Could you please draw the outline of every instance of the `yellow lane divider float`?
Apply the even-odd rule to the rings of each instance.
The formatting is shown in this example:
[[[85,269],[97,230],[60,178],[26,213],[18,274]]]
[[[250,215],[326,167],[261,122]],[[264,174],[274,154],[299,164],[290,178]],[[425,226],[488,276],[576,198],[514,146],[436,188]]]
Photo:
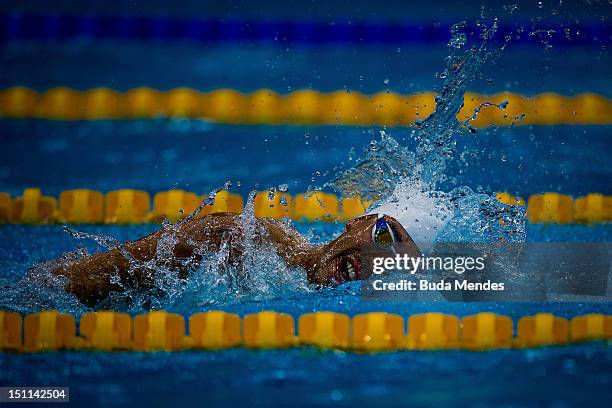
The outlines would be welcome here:
[[[195,314],[190,317],[189,324],[190,335],[192,348],[217,349],[240,346],[242,340],[241,333],[241,324],[239,315],[218,311],[212,311],[208,312]]]
[[[459,347],[459,341],[460,323],[457,317],[440,313],[427,313],[410,316],[408,323],[408,330],[407,345],[409,349],[421,350],[444,349],[455,349]]]
[[[347,315],[331,312],[319,312],[317,313],[309,313],[301,315],[298,322],[298,330],[302,344],[327,348],[345,349],[349,347],[350,331],[350,319]]]
[[[295,336],[295,326],[293,318],[289,314],[278,313],[271,311],[264,311],[258,313],[246,315],[243,319],[243,343],[246,347],[253,348],[282,348],[295,346],[298,340]]]
[[[135,350],[144,351],[170,351],[182,349],[187,345],[186,340],[184,318],[177,314],[160,311],[156,311],[134,317],[133,345]]]
[[[397,350],[404,348],[405,343],[404,330],[404,321],[402,317],[398,315],[381,312],[373,312],[355,316],[352,320],[352,348],[356,350],[369,351]]]
[[[24,321],[24,328],[23,343],[25,351],[40,351],[70,349],[81,346],[79,340],[76,336],[76,321],[73,316],[52,311],[43,311],[39,313],[27,315]]]
[[[52,197],[43,195],[39,188],[26,188],[22,195],[13,199],[6,193],[0,193],[0,222],[31,224],[55,223],[132,224],[151,222],[160,222],[165,218],[173,222],[180,220],[198,208],[205,196],[177,189],[156,193],[153,199],[153,208],[149,208],[152,200],[147,192],[128,189],[112,191],[105,194],[89,189],[77,189],[60,192],[59,201]],[[365,214],[371,203],[356,197],[340,198],[333,194],[316,191],[292,196],[286,193],[259,192],[256,196],[254,202],[256,216],[276,219],[289,218],[299,221],[345,221]],[[568,195],[550,192],[530,196],[527,205],[527,220],[532,223],[603,223],[612,221],[612,196],[593,193],[574,199]],[[198,216],[218,212],[241,213],[245,202],[240,195],[223,190],[216,195],[213,203],[204,207]],[[524,199],[505,193],[497,193],[497,199],[504,204],[525,206]]]
[[[521,346],[526,347],[530,347],[548,345],[566,344],[569,339],[568,320],[563,318],[557,317],[549,313],[540,313],[533,316],[524,317],[519,320],[517,330],[517,343]]]
[[[468,316],[463,319],[462,334],[463,348],[474,350],[482,350],[500,348],[511,348],[513,339],[513,322],[509,317],[485,312],[472,316]]]
[[[132,348],[132,333],[133,329],[132,320],[128,314],[104,311],[102,312],[87,313],[81,317],[79,327],[81,336],[85,345],[96,349],[109,351],[114,350],[127,350]]]
[[[162,117],[177,117],[198,118],[225,123],[238,124],[292,124],[305,125],[328,124],[406,126],[412,124],[418,119],[423,119],[433,112],[435,105],[433,92],[427,92],[403,95],[385,91],[369,96],[357,92],[339,91],[327,93],[310,90],[299,90],[283,96],[269,89],[262,89],[249,94],[230,89],[220,89],[204,92],[187,88],[177,88],[165,91],[148,88],[137,88],[122,92],[107,88],[97,88],[81,91],[65,87],[52,88],[41,93],[29,88],[18,86],[0,90],[0,117],[15,118],[39,118],[60,120],[135,119]],[[508,92],[492,95],[466,93],[463,108],[458,115],[459,120],[464,121],[472,117],[475,110],[485,102],[500,104],[507,101],[506,110],[484,105],[471,125],[479,127],[485,127],[494,125],[507,126],[515,123],[519,125],[590,124],[612,124],[612,99],[593,93],[585,93],[574,96],[565,96],[550,92],[529,96]]]
[[[601,314],[582,315],[569,320],[546,313],[523,317],[518,321],[516,337],[513,337],[513,322],[509,317],[487,312],[461,318],[441,313],[428,313],[409,316],[406,334],[403,316],[381,312],[373,312],[350,317],[344,314],[329,312],[308,313],[300,316],[296,336],[294,318],[289,315],[268,310],[242,317],[220,311],[212,311],[194,314],[189,320],[188,334],[183,316],[163,311],[156,311],[132,317],[126,314],[107,311],[87,313],[81,317],[78,334],[75,317],[52,310],[26,315],[23,325],[21,316],[15,313],[0,311],[0,351],[18,351],[33,352],[58,350],[145,351],[170,351],[192,349],[223,349],[242,346],[257,349],[287,348],[301,346],[369,352],[403,350],[438,350],[461,349],[476,351],[510,348],[525,348],[595,341],[612,341],[612,316]]]

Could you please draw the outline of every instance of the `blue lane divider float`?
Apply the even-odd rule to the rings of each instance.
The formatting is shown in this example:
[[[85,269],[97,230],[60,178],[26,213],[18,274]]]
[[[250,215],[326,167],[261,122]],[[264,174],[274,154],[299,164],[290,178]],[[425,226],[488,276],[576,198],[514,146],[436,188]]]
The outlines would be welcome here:
[[[88,38],[150,40],[189,40],[199,42],[239,41],[295,43],[425,43],[448,41],[451,22],[439,24],[415,22],[403,23],[343,22],[284,21],[230,20],[221,21],[203,18],[184,19],[161,17],[107,16],[56,14],[45,15],[15,12],[0,13],[0,43],[22,40],[64,40],[83,37]],[[599,45],[612,43],[612,26],[600,23],[579,24],[572,22],[546,24],[517,22],[510,24],[501,24],[493,37],[493,41],[504,42],[509,35],[514,43],[524,43],[564,45]],[[480,32],[475,24],[468,24],[465,30],[468,38],[476,39]]]

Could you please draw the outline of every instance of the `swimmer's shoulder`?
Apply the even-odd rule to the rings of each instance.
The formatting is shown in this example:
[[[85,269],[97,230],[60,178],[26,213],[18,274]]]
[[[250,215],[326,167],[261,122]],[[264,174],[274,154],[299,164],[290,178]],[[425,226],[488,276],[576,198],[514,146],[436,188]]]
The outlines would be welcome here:
[[[196,217],[180,226],[180,230],[185,233],[190,235],[194,234],[209,233],[218,233],[224,231],[234,230],[239,228],[238,218],[240,214],[225,212],[218,212],[216,213],[204,214],[204,215]]]

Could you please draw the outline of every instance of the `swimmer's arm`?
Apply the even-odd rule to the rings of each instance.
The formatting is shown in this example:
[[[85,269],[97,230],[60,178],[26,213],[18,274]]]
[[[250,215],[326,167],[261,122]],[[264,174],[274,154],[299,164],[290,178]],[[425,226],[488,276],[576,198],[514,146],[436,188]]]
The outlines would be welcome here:
[[[172,253],[165,261],[167,267],[175,268],[180,273],[187,272],[181,270],[181,260],[192,257],[199,258],[194,252],[195,247],[211,246],[215,247],[221,242],[225,233],[232,230],[235,225],[235,216],[213,215],[191,220],[183,224],[166,227],[135,241],[128,241],[118,248],[105,252],[96,253],[79,259],[75,261],[64,261],[53,269],[53,273],[66,278],[66,290],[74,294],[84,303],[92,306],[108,296],[111,291],[120,291],[126,288],[151,287],[153,283],[153,271],[147,268],[145,264],[157,257],[158,245],[160,239],[166,235],[172,242]]]
[[[266,228],[268,234],[268,238],[275,248],[277,252],[285,261],[288,266],[292,267],[294,266],[305,267],[311,262],[309,262],[315,248],[310,242],[292,227],[271,219],[261,218],[257,221]]]
[[[144,268],[134,268],[130,272],[130,258],[138,264],[151,260],[155,253],[156,243],[158,239],[158,232],[150,235],[133,242],[126,242],[121,249],[116,248],[109,251],[96,253],[79,259],[75,261],[67,261],[60,264],[53,270],[54,274],[66,278],[66,284],[65,289],[78,297],[80,301],[87,305],[92,306],[108,296],[111,291],[120,291],[126,287],[146,287],[151,285],[151,274]]]

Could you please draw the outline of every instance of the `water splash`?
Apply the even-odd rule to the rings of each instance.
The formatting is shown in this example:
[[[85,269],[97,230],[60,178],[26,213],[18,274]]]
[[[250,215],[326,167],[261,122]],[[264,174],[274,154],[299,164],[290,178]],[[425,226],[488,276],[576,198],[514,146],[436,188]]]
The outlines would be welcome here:
[[[362,197],[370,201],[376,201],[390,196],[400,180],[408,178],[413,172],[415,166],[414,153],[402,146],[393,138],[381,130],[379,140],[372,140],[366,152],[366,157],[353,167],[344,171],[334,180],[327,185],[338,191],[344,196],[351,196],[357,193]]]
[[[145,271],[151,278],[153,284],[142,287],[126,284],[125,276],[120,276],[118,271],[110,277],[111,282],[118,286],[119,290],[111,293],[108,297],[92,308],[96,310],[115,310],[136,313],[159,309],[186,313],[207,308],[219,308],[240,302],[258,302],[285,295],[311,291],[305,272],[299,268],[289,268],[278,254],[270,241],[266,239],[267,230],[256,220],[254,209],[255,190],[250,194],[243,213],[236,218],[241,236],[225,237],[220,246],[199,245],[195,248],[191,257],[180,260],[180,264],[176,265],[175,248],[179,243],[177,232],[183,224],[197,216],[205,207],[213,202],[218,192],[231,186],[227,184],[210,192],[196,210],[175,224],[164,220],[153,258],[147,261],[136,260],[121,242],[108,236],[83,232],[66,227],[61,229],[77,241],[77,248],[73,251],[65,253],[58,259],[33,265],[25,277],[18,282],[5,286],[0,301],[0,308],[26,313],[47,309],[55,309],[78,316],[93,309],[83,304],[73,295],[65,291],[66,279],[53,273],[61,264],[77,262],[90,254],[81,242],[92,241],[105,250],[118,250],[128,262],[127,281],[136,274]],[[243,252],[242,263],[229,263],[231,246],[237,241]]]
[[[380,140],[372,142],[373,146],[356,166],[343,172],[330,186],[345,195],[359,194],[378,201],[372,212],[385,213],[394,216],[404,225],[415,241],[424,250],[431,248],[436,241],[491,241],[520,242],[525,240],[524,210],[517,206],[505,206],[488,194],[477,194],[467,187],[460,187],[448,192],[438,191],[438,186],[448,179],[447,168],[449,161],[454,159],[457,138],[476,131],[469,123],[475,119],[483,106],[493,106],[504,110],[508,102],[497,104],[485,102],[475,109],[474,114],[462,123],[456,117],[463,107],[465,94],[471,82],[479,76],[483,64],[496,58],[505,47],[490,49],[489,42],[497,28],[496,21],[489,27],[482,26],[481,43],[466,49],[467,37],[462,31],[466,26],[465,21],[452,26],[450,40],[448,44],[449,51],[444,71],[437,76],[444,80],[441,92],[435,99],[436,105],[434,112],[424,120],[417,122],[413,137],[418,141],[414,153],[402,146],[392,137],[382,131]]]
[[[468,130],[473,132],[473,128],[468,128],[469,120],[464,123],[458,121],[457,116],[464,105],[465,94],[469,86],[480,74],[482,65],[496,58],[505,47],[490,49],[488,43],[497,29],[496,21],[490,28],[482,26],[481,42],[479,46],[473,46],[467,49],[463,48],[467,45],[466,35],[460,30],[466,28],[466,22],[460,22],[451,27],[451,39],[448,45],[450,52],[446,60],[445,68],[442,75],[444,79],[441,94],[435,97],[436,106],[434,112],[424,120],[417,122],[418,128],[417,134],[418,144],[416,151],[416,164],[414,178],[418,179],[427,189],[434,190],[438,184],[446,179],[445,171],[447,166],[447,162],[452,159],[456,145],[456,138],[461,136]]]
[[[236,219],[240,236],[225,236],[220,246],[212,248],[205,246],[197,247],[192,257],[182,261],[181,269],[189,271],[188,276],[179,275],[176,269],[168,264],[177,243],[176,235],[177,225],[181,225],[185,220],[165,229],[157,245],[157,257],[146,265],[154,274],[154,288],[146,293],[145,302],[128,305],[132,310],[135,306],[141,309],[190,310],[222,306],[240,301],[258,301],[278,296],[285,292],[310,291],[304,270],[287,267],[270,242],[256,237],[265,237],[268,231],[257,221],[254,211],[254,202],[256,191],[251,191],[242,213]],[[238,265],[230,262],[231,242],[239,241],[242,253],[241,261]],[[220,188],[211,193],[198,209],[191,214],[189,219],[195,217],[208,203],[212,203]],[[135,297],[129,290],[124,293],[116,294],[115,298],[128,296]],[[119,305],[113,304],[114,309]]]

